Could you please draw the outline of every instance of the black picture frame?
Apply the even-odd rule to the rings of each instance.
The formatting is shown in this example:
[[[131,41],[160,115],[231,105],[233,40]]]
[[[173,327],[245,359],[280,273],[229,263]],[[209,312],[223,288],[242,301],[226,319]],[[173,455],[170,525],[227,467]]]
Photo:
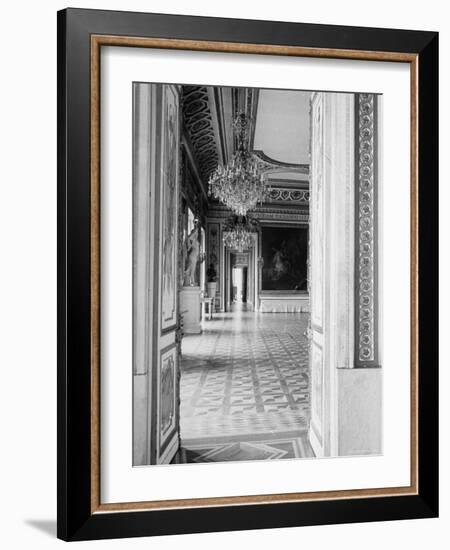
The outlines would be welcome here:
[[[57,537],[66,540],[79,540],[266,528],[437,517],[438,511],[438,33],[430,32],[184,16],[78,9],[67,9],[58,12],[58,414],[58,510]],[[362,498],[320,499],[310,501],[198,507],[97,513],[92,511],[92,485],[97,482],[92,465],[91,416],[92,377],[91,302],[91,201],[91,110],[91,35],[106,35],[122,37],[142,37],[299,47],[356,52],[395,52],[417,56],[418,220],[418,308],[417,323],[419,339],[418,358],[418,494]]]

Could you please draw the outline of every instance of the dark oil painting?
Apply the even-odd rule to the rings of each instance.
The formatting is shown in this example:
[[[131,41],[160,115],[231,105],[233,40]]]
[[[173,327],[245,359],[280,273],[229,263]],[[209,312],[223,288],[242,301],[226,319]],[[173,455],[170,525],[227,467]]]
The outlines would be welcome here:
[[[308,233],[306,227],[262,227],[262,291],[285,291],[298,292],[307,290],[307,265]]]

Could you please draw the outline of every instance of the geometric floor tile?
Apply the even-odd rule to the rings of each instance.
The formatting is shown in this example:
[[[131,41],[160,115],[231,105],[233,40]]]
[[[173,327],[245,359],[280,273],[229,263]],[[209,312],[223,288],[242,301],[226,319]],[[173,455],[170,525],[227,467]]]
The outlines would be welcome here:
[[[183,449],[185,459],[185,463],[217,462],[240,461],[271,460],[314,457],[311,447],[304,437],[302,438],[277,438],[269,440],[228,442],[220,443],[205,443],[191,444]]]
[[[180,393],[180,422],[182,448],[189,446],[189,455],[184,458],[189,461],[265,460],[309,456],[310,450],[293,441],[303,441],[309,422],[310,410],[309,347],[306,333],[309,313],[258,313],[239,308],[234,311],[215,315],[213,320],[204,322],[202,335],[184,335],[182,342]],[[216,441],[218,447],[192,447],[192,441],[215,441],[220,437],[239,438],[231,443]],[[263,441],[262,436],[272,438],[281,434],[287,437],[274,448]],[[247,440],[255,435],[261,436],[259,444]]]

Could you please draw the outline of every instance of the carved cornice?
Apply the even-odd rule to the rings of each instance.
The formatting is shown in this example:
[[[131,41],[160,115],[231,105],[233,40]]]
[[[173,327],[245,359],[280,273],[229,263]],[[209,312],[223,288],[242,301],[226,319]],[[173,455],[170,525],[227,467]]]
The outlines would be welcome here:
[[[278,212],[256,212],[254,215],[258,221],[263,221],[270,220],[276,222],[280,222],[287,221],[303,223],[309,223],[309,213],[287,212],[285,211],[280,213]]]
[[[297,179],[277,178],[276,174],[272,173],[268,175],[268,182],[271,187],[277,187],[293,189],[299,189],[308,190],[310,185],[309,181],[306,179]]]
[[[274,204],[265,203],[257,206],[254,210],[250,211],[250,215],[253,215],[254,212],[273,212],[283,214],[281,213],[291,212],[308,213],[309,209],[307,205],[287,205],[281,204],[277,206]],[[220,212],[224,212],[229,216],[231,215],[231,211],[228,207],[217,201],[209,204],[209,211]]]
[[[356,313],[355,317],[356,325],[356,351],[355,364],[360,367],[377,365],[377,341],[376,288],[377,283],[376,232],[376,167],[375,160],[376,156],[375,121],[375,96],[371,94],[358,94],[357,99],[357,135],[358,143],[356,165],[357,170],[356,201],[356,271],[355,275],[356,291]]]
[[[278,202],[293,203],[298,204],[309,205],[310,200],[310,196],[309,189],[299,189],[278,187],[274,187],[270,189],[268,197],[267,202]]]
[[[259,207],[251,212],[251,217],[259,221],[269,220],[274,221],[286,221],[304,223],[309,223],[309,210],[306,208],[276,208],[264,205]],[[210,219],[227,219],[230,215],[230,210],[218,204],[208,210],[207,217]]]
[[[199,168],[203,183],[206,189],[210,174],[216,168],[219,161],[219,157],[212,117],[211,109],[209,103],[209,94],[206,86],[183,86],[183,115],[185,127],[192,145]]]

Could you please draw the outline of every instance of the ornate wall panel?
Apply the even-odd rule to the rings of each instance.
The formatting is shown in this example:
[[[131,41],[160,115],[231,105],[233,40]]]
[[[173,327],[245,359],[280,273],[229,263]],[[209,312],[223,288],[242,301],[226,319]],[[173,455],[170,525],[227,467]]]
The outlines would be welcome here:
[[[158,379],[159,401],[159,405],[157,414],[158,420],[157,426],[159,431],[158,436],[158,443],[159,457],[163,456],[167,448],[172,442],[173,438],[177,437],[178,423],[178,396],[179,392],[178,385],[178,354],[175,342],[160,351],[160,371]]]
[[[160,121],[161,127],[156,131],[159,165],[154,220],[150,213],[149,223],[153,226],[157,236],[159,264],[155,273],[155,294],[159,296],[159,303],[154,312],[153,319],[159,318],[158,329],[153,332],[154,343],[153,368],[154,390],[152,396],[152,421],[151,438],[156,451],[149,463],[170,463],[179,445],[179,418],[177,382],[179,377],[178,352],[177,341],[179,301],[178,291],[179,241],[180,173],[181,169],[180,126],[180,87],[169,85],[154,85],[158,92],[158,101],[156,107],[163,115]]]
[[[161,185],[161,208],[159,216],[161,220],[161,325],[162,331],[173,330],[178,323],[177,314],[177,284],[178,244],[177,209],[179,184],[178,179],[179,173],[179,113],[178,108],[179,104],[178,91],[166,85],[163,89],[163,113],[162,124]]]
[[[133,384],[135,406],[133,420],[133,465],[165,463],[170,462],[178,448],[179,411],[178,406],[178,348],[177,337],[178,315],[178,226],[180,201],[179,178],[180,162],[179,87],[170,85],[139,83],[134,86],[135,115],[134,120],[134,139],[133,222],[134,247],[133,278],[133,324],[134,328],[133,357],[136,362]]]

